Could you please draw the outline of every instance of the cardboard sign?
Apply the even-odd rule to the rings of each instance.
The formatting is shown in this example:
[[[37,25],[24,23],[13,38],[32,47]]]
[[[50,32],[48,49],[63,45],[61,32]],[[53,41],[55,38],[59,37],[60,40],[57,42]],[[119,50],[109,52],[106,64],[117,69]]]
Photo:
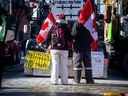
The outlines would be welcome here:
[[[5,42],[10,41],[15,39],[15,34],[14,30],[7,30],[6,39],[5,37]]]
[[[101,77],[105,77],[105,71],[104,67],[105,69],[104,59],[104,55],[102,51],[92,51],[91,53],[91,57],[92,61],[91,59],[92,67],[93,78],[94,77],[98,77],[96,78],[100,77],[103,78]]]
[[[51,62],[50,64],[51,58],[50,53],[35,51],[28,51],[26,57],[25,58],[25,62],[24,67],[25,69],[30,71],[31,69],[31,71],[35,70],[38,71],[42,71],[42,76],[44,71],[44,73],[47,72],[49,73],[50,71]],[[27,74],[26,70],[25,73]],[[33,74],[34,73],[30,74],[33,75]]]

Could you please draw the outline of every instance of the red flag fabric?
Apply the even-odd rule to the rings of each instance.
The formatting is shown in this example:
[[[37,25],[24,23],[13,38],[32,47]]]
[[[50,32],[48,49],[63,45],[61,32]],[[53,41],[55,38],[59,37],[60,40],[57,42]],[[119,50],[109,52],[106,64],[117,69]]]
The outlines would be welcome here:
[[[55,23],[56,21],[52,13],[50,12],[47,17],[43,24],[42,23],[40,31],[36,38],[36,42],[38,43],[42,43],[47,39],[48,33],[52,27]]]
[[[96,21],[94,9],[94,5],[93,5],[91,0],[86,0],[84,5],[83,6],[83,7],[80,12],[80,16],[79,17],[78,22],[82,23],[89,31],[91,36],[93,37],[93,39],[90,45],[92,50],[96,50],[98,47],[98,34],[96,30]]]

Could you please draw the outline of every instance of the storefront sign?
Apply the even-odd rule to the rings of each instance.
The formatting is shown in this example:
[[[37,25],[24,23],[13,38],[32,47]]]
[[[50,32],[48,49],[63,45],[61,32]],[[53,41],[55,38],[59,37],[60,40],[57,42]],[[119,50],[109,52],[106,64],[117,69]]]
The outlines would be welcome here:
[[[63,12],[65,15],[67,20],[76,20],[78,15],[78,11],[79,11],[83,4],[83,0],[54,0],[53,4],[54,4],[52,7],[52,11],[54,15],[58,16],[59,14]]]

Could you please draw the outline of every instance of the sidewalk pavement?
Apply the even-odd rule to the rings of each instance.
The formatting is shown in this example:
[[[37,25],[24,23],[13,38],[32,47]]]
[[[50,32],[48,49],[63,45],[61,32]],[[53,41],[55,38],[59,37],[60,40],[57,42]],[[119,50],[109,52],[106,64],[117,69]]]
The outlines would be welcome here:
[[[85,80],[83,79],[82,79],[80,84],[75,84],[72,78],[69,78],[69,84],[67,85],[62,85],[60,84],[56,85],[52,85],[50,82],[50,77],[34,77],[26,76],[22,73],[19,74],[8,78],[5,77],[3,81],[3,89],[0,90],[0,96],[104,96],[102,95],[106,92],[109,92],[128,93],[128,81],[126,80],[115,80],[95,79],[95,84],[85,84]]]
[[[112,93],[110,92],[117,93],[128,93],[128,80],[115,78],[114,79],[110,78],[102,79],[95,79],[95,84],[87,84],[85,83],[85,79],[82,79],[80,84],[75,84],[73,80],[73,78],[69,78],[69,84],[67,85],[62,85],[60,84],[56,85],[52,85],[50,82],[50,78],[48,75],[47,77],[41,76],[43,77],[25,76],[23,72],[24,71],[15,71],[11,72],[11,71],[4,75],[3,81],[2,83],[3,87],[4,88],[0,89],[0,96],[108,96],[103,94],[107,92]],[[107,95],[110,96],[121,96],[119,95]]]

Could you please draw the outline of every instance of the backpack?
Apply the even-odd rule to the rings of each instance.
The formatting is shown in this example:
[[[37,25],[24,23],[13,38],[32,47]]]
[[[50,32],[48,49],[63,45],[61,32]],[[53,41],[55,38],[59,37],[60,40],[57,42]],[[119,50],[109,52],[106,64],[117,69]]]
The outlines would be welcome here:
[[[65,37],[66,33],[65,34],[66,30],[66,26],[65,28],[66,25],[64,25],[60,23],[54,26],[57,27],[54,29],[57,29],[53,31],[51,35],[51,38],[52,48],[59,49],[65,49],[66,45],[66,37],[65,39],[66,35]]]

